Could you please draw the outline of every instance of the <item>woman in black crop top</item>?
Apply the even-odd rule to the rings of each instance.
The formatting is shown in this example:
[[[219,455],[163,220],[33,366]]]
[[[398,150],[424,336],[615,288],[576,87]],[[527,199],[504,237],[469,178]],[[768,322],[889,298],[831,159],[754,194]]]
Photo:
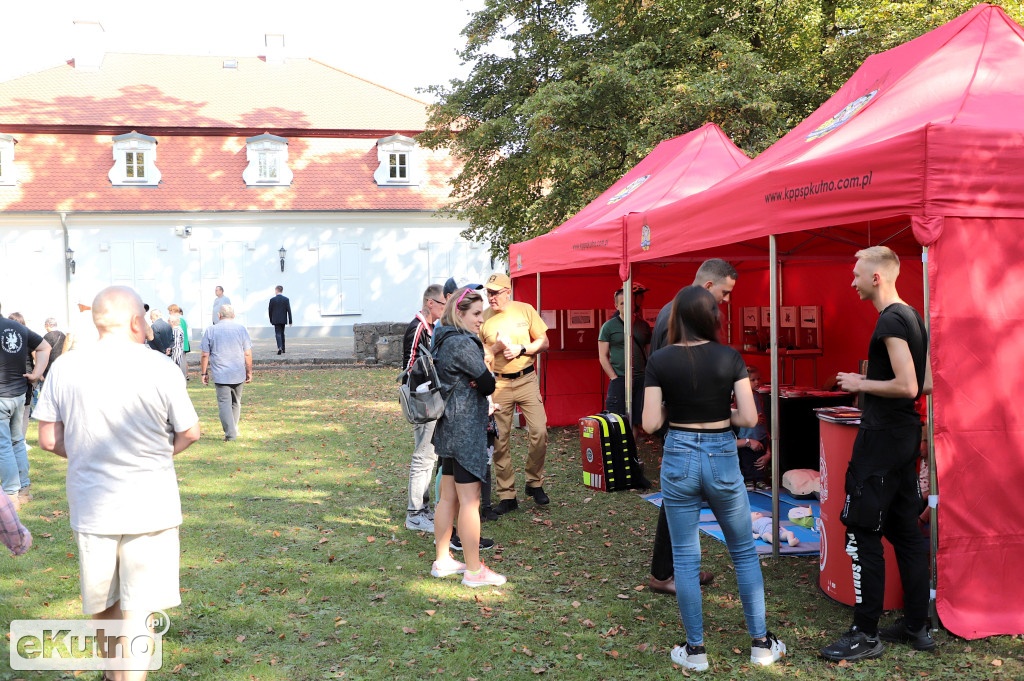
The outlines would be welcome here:
[[[713,295],[701,286],[689,286],[680,290],[673,303],[669,328],[669,345],[652,354],[646,367],[643,427],[649,434],[657,431],[666,420],[670,426],[665,440],[661,473],[661,489],[672,541],[677,599],[688,642],[672,650],[672,660],[688,669],[700,671],[709,668],[704,645],[699,573],[701,552],[698,528],[702,499],[706,497],[724,534],[733,561],[751,642],[751,663],[768,666],[785,654],[786,647],[766,627],[763,580],[753,538],[749,502],[739,464],[733,426],[753,427],[758,417],[744,362],[736,350],[718,343],[719,309]],[[730,407],[735,393],[736,409]]]

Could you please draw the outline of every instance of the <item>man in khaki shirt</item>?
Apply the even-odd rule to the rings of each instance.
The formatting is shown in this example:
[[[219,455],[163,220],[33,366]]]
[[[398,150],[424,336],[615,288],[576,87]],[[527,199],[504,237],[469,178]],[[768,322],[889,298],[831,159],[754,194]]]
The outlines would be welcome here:
[[[510,433],[515,405],[519,405],[529,429],[529,448],[526,465],[526,494],[542,505],[550,502],[542,487],[547,446],[546,416],[535,371],[535,355],[548,349],[547,326],[532,305],[511,300],[511,280],[505,273],[495,273],[490,276],[485,285],[490,307],[485,313],[485,320],[479,332],[484,345],[487,364],[495,374],[497,384],[492,401],[502,408],[494,413],[499,428],[494,450],[493,461],[497,492],[501,500],[494,510],[499,515],[518,509],[514,480],[515,473],[511,462]]]

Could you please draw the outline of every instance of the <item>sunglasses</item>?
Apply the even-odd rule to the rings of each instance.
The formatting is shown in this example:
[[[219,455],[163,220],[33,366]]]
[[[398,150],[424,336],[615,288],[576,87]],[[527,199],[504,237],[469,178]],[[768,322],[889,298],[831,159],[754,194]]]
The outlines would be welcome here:
[[[509,289],[505,288],[507,289],[502,289],[498,291],[495,291],[487,290],[487,294],[489,298],[491,297],[495,297],[503,293],[508,292],[509,292]]]

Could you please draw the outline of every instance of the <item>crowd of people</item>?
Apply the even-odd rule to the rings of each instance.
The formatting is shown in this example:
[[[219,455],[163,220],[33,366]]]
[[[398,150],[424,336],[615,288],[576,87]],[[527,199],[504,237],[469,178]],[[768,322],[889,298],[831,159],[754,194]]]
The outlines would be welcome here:
[[[721,259],[702,263],[691,285],[683,288],[660,312],[652,329],[641,316],[645,286],[632,285],[631,367],[625,366],[625,289],[613,292],[616,313],[599,330],[598,361],[608,380],[605,410],[625,415],[633,425],[663,440],[661,486],[663,499],[655,537],[649,585],[653,591],[675,594],[687,641],[672,650],[671,659],[685,669],[700,671],[710,668],[704,644],[701,587],[714,581],[714,575],[700,570],[699,517],[703,503],[713,509],[732,558],[751,643],[750,663],[769,666],[786,654],[786,645],[767,629],[764,583],[754,540],[800,542],[789,529],[773,534],[770,518],[751,509],[747,492],[763,488],[771,453],[760,394],[760,370],[745,364],[739,351],[720,343],[721,304],[728,301],[738,279],[736,268]],[[448,402],[439,421],[415,425],[406,527],[435,534],[436,554],[429,573],[438,578],[461,573],[465,585],[503,584],[507,577],[491,572],[478,557],[489,540],[479,537],[480,521],[497,518],[519,508],[508,444],[514,408],[520,407],[527,424],[530,445],[525,464],[526,495],[542,505],[549,500],[541,485],[548,433],[532,358],[547,347],[545,323],[531,305],[511,300],[511,280],[497,272],[484,285],[427,287],[420,311],[406,330],[405,365],[410,371],[417,354],[432,352]],[[869,375],[838,374],[840,387],[865,396],[865,414],[848,475],[845,522],[858,592],[852,628],[820,653],[828,660],[849,662],[882,655],[882,641],[906,643],[921,651],[936,647],[927,629],[927,549],[915,523],[923,502],[913,470],[921,428],[913,401],[931,388],[926,332],[918,314],[899,299],[895,286],[899,271],[898,256],[886,247],[857,251],[853,286],[862,299],[871,301],[881,314],[869,352]],[[883,535],[895,544],[907,601],[906,614],[889,627],[878,629],[884,583]],[[493,458],[499,502],[491,515],[486,433],[489,413],[497,425]],[[435,513],[430,511],[429,492],[435,466],[441,475]],[[626,380],[632,382],[633,410],[626,409]],[[460,528],[465,545],[452,542],[454,523]],[[453,558],[450,548],[462,548],[464,563]],[[480,289],[485,290],[490,310],[484,310]]]
[[[68,459],[67,490],[71,524],[79,555],[83,611],[95,618],[137,619],[141,614],[178,605],[178,529],[182,516],[172,457],[199,439],[198,417],[186,390],[187,325],[174,304],[166,322],[128,287],[101,290],[91,305],[99,340],[80,349],[48,319],[45,337],[27,329],[14,313],[0,324],[0,539],[16,556],[29,550],[33,539],[16,514],[31,498],[24,418],[35,387],[40,447]],[[704,502],[714,511],[732,558],[751,645],[751,663],[768,666],[786,654],[786,645],[767,629],[764,584],[754,539],[793,541],[792,535],[771,536],[771,525],[751,511],[747,491],[764,477],[768,439],[755,390],[759,376],[735,349],[720,343],[721,303],[728,300],[739,275],[729,263],[714,258],[660,312],[652,330],[640,317],[644,286],[633,287],[632,367],[625,367],[624,290],[613,293],[617,313],[601,328],[597,356],[609,380],[606,409],[626,414],[625,381],[630,380],[635,405],[630,422],[663,441],[661,484],[663,499],[655,537],[649,585],[653,591],[675,594],[687,641],[671,650],[672,661],[694,672],[710,668],[703,633],[701,588],[715,577],[700,570],[699,516]],[[512,300],[511,279],[496,272],[483,284],[429,285],[404,337],[404,380],[424,388],[416,360],[429,356],[445,399],[439,420],[413,425],[406,522],[408,530],[434,534],[435,550],[429,573],[437,578],[459,575],[466,587],[501,586],[508,579],[485,565],[480,554],[495,543],[481,535],[481,525],[519,510],[510,435],[517,409],[528,427],[524,495],[542,507],[551,501],[544,489],[547,425],[534,359],[548,348],[547,325],[532,305]],[[831,661],[852,661],[882,655],[884,641],[908,643],[920,651],[936,647],[927,629],[928,576],[927,549],[915,522],[923,505],[914,467],[921,430],[913,400],[931,389],[927,335],[920,317],[895,292],[900,261],[887,247],[857,251],[853,287],[881,314],[869,347],[868,374],[839,373],[840,387],[863,396],[864,414],[848,472],[844,515],[858,593],[852,628],[820,653]],[[219,286],[211,320],[200,341],[202,384],[214,383],[225,441],[237,439],[243,384],[252,380],[252,342]],[[888,628],[878,628],[884,587],[883,535],[895,546],[905,597],[905,616]],[[285,352],[283,326],[291,323],[290,307],[279,286],[268,313],[276,328],[279,354]]]

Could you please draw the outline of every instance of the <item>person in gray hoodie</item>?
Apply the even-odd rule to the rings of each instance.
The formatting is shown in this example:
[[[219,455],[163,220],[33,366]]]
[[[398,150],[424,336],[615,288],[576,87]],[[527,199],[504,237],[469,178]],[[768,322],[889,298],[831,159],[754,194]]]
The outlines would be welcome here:
[[[486,476],[488,463],[486,429],[490,410],[489,395],[494,392],[495,380],[485,364],[482,343],[477,335],[483,320],[483,300],[479,294],[468,288],[462,288],[449,297],[439,326],[434,333],[432,352],[441,388],[447,399],[444,414],[437,422],[433,438],[436,453],[441,461],[441,493],[436,505],[434,521],[436,556],[430,571],[434,577],[463,574],[462,584],[473,587],[502,585],[507,579],[485,567],[479,557],[480,520],[479,511],[482,482]],[[449,544],[457,515],[465,563],[452,558]]]

